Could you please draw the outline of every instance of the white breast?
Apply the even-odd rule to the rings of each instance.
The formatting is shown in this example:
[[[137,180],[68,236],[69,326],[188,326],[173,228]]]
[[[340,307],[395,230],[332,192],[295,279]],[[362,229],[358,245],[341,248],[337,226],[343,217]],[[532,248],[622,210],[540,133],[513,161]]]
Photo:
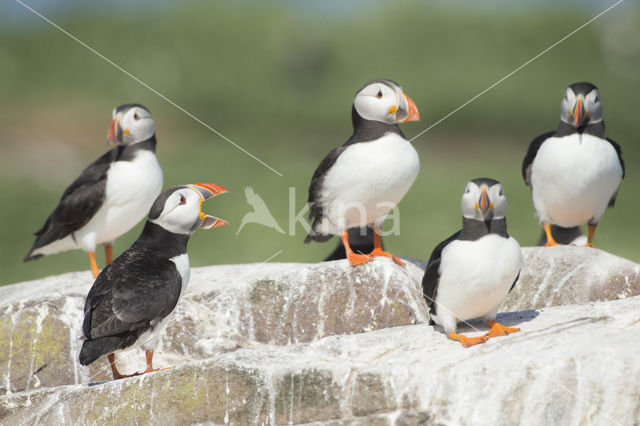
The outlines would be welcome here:
[[[162,188],[163,178],[160,166],[154,153],[146,150],[140,150],[132,161],[119,161],[112,164],[107,174],[105,202],[88,224],[74,234],[81,248],[87,251],[92,250],[98,244],[111,242],[129,230],[148,214],[149,210]]]
[[[490,234],[475,241],[454,241],[447,245],[442,252],[439,271],[441,275],[436,294],[436,315],[433,319],[444,327],[446,332],[455,331],[456,321],[480,318],[487,318],[495,315],[500,304],[509,291],[519,273],[522,261],[521,249],[517,241],[512,237],[504,238],[494,234]]]
[[[156,322],[151,324],[151,328],[140,336],[134,345],[136,347],[140,347],[146,351],[152,351],[155,346],[157,339],[169,323],[175,311],[175,307],[168,315]],[[182,285],[180,295],[176,307],[179,303],[187,287],[190,275],[190,265],[188,256],[186,253],[170,259],[170,261],[174,263],[182,279]]]
[[[324,179],[320,199],[324,206],[326,219],[324,225],[329,233],[337,233],[346,228],[371,224],[380,224],[389,212],[403,197],[416,179],[420,166],[418,155],[411,143],[396,134],[388,134],[375,141],[359,143],[348,146],[339,157]]]
[[[531,175],[532,198],[536,212],[542,222],[555,224],[566,227],[576,226],[586,223],[597,223],[604,212],[612,196],[619,187],[622,177],[622,170],[617,153],[611,144],[605,140],[588,134],[574,134],[564,137],[552,137],[542,144],[532,164]]]

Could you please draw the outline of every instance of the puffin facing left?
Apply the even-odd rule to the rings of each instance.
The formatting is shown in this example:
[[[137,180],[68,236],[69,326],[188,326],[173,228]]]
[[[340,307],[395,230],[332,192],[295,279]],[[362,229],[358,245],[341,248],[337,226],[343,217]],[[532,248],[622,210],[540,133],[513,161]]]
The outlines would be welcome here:
[[[24,261],[35,259],[45,255],[54,254],[73,249],[81,249],[88,253],[93,277],[97,278],[99,271],[95,257],[96,246],[102,243],[105,247],[107,265],[112,262],[112,245],[117,237],[127,232],[143,218],[162,189],[163,175],[155,154],[156,145],[155,126],[149,110],[138,104],[125,104],[113,110],[113,120],[107,136],[107,143],[117,145],[88,166],[71,184],[64,192],[57,207],[52,212],[41,229],[36,232],[36,240]]]
[[[198,228],[209,229],[227,225],[227,221],[202,213],[201,206],[203,201],[217,195],[228,192],[224,187],[207,183],[177,186],[166,190],[155,200],[142,233],[132,245],[101,272],[87,295],[84,308],[83,331],[85,338],[79,357],[81,365],[88,365],[107,353],[114,379],[128,377],[155,371],[152,364],[153,350],[157,338],[166,326],[188,283],[190,272],[187,244],[190,237]],[[115,365],[115,351],[140,346],[146,353],[146,371],[127,375],[120,374]]]

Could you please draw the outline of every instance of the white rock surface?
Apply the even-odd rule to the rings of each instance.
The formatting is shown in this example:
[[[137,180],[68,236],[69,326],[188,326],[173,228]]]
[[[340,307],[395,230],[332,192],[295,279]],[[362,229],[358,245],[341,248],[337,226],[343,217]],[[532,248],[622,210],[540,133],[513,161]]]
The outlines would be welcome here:
[[[398,267],[389,259],[381,258],[369,264],[353,269],[345,260],[316,264],[268,264],[224,265],[193,269],[189,286],[171,321],[156,347],[154,361],[155,366],[178,365],[188,361],[205,358],[259,342],[283,345],[316,340],[327,335],[357,333],[400,325],[423,323],[428,320],[427,308],[413,278],[423,274],[419,268],[410,264],[405,268]],[[84,299],[93,281],[89,273],[71,273],[35,281],[0,287],[0,394],[36,388],[108,379],[111,374],[106,361],[100,360],[88,367],[81,366],[77,359],[81,344]],[[136,349],[119,356],[118,367],[125,372],[144,370],[144,357]]]
[[[7,424],[96,424],[133,422],[163,424],[210,422],[217,424],[289,424],[342,419],[332,424],[417,424],[538,425],[544,424],[635,425],[640,419],[640,365],[637,361],[640,344],[640,296],[622,300],[558,307],[500,315],[499,321],[522,328],[521,333],[493,339],[485,344],[466,349],[427,325],[405,326],[345,336],[329,336],[313,342],[284,346],[262,344],[179,366],[172,370],[93,386],[71,385],[4,396],[0,398],[0,419]],[[472,335],[485,331],[478,331],[466,331]]]
[[[536,308],[594,301],[611,300],[640,295],[640,265],[629,260],[594,248],[570,246],[556,246],[552,247],[523,247],[523,264],[519,281],[516,287],[508,296],[502,306],[502,311]]]

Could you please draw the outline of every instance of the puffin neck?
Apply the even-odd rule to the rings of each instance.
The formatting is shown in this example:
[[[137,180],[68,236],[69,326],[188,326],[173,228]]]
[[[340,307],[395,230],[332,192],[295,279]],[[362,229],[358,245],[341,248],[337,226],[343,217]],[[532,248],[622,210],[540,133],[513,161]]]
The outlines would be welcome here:
[[[140,236],[136,242],[143,244],[152,251],[157,253],[161,253],[168,258],[170,258],[187,253],[187,245],[190,235],[173,233],[154,223],[147,221]]]
[[[391,133],[397,134],[404,138],[405,138],[404,134],[396,124],[391,124],[372,120],[368,120],[360,116],[357,112],[354,105],[352,108],[352,114],[353,134],[347,143],[347,144],[377,140],[386,134]]]
[[[576,128],[568,124],[561,120],[554,136],[561,137],[570,135],[576,133],[583,134],[587,134],[604,139],[605,138],[604,133],[605,127],[603,119],[600,122],[589,124]]]
[[[157,143],[156,139],[155,134],[147,139],[143,141],[127,145],[118,145],[116,148],[116,157],[118,161],[131,161],[139,151],[147,150],[155,153]]]
[[[463,226],[459,238],[461,240],[467,240],[474,241],[480,239],[480,238],[489,234],[495,234],[507,238],[509,237],[506,226],[506,218],[494,219],[487,221],[483,221],[475,219],[463,218]]]

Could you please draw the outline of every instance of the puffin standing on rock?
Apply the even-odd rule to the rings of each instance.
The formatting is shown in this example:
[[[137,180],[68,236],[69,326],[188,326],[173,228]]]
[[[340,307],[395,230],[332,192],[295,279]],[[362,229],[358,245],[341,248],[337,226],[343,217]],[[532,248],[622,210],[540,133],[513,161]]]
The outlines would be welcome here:
[[[310,208],[309,219],[313,222],[304,243],[312,241],[325,242],[334,235],[340,235],[345,248],[347,258],[352,266],[368,262],[375,256],[391,257],[397,264],[404,265],[401,260],[381,248],[380,228],[389,211],[401,200],[416,179],[420,166],[417,153],[396,123],[419,120],[419,113],[414,103],[403,91],[400,85],[390,80],[381,79],[368,82],[355,94],[352,110],[353,134],[344,144],[331,151],[322,161],[314,173],[310,184],[308,203]],[[355,253],[349,245],[348,229],[366,226],[373,227],[373,250],[369,253]]]
[[[590,83],[583,82],[573,84],[566,89],[561,105],[561,120],[557,130],[540,135],[531,142],[523,162],[522,173],[526,184],[530,186],[535,210],[546,234],[546,246],[558,245],[552,234],[552,225],[569,228],[588,223],[588,233],[586,246],[593,247],[593,234],[606,208],[614,205],[619,187],[625,171],[621,148],[618,144],[604,135],[605,128],[602,113],[603,108],[597,87]]]
[[[502,301],[515,285],[519,275],[522,261],[522,254],[518,242],[506,232],[506,216],[507,201],[500,183],[492,179],[478,178],[468,182],[462,198],[461,207],[463,215],[463,228],[438,245],[433,251],[427,265],[422,283],[424,297],[430,309],[430,323],[441,325],[449,339],[456,340],[466,347],[486,342],[490,337],[497,337],[519,331],[519,329],[506,327],[495,321],[498,309]],[[487,334],[476,337],[469,337],[456,333],[457,322],[483,317],[491,328]]]
[[[108,133],[107,143],[118,145],[100,157],[86,168],[64,192],[58,205],[50,215],[41,229],[35,233],[37,239],[24,261],[36,259],[42,256],[79,248],[88,253],[91,269],[95,279],[99,273],[95,253],[97,244],[105,244],[106,264],[112,263],[112,246],[116,238],[128,231],[143,218],[162,189],[163,175],[155,154],[156,145],[155,126],[149,110],[138,104],[126,104],[113,109],[113,120]]]
[[[88,365],[107,353],[114,379],[123,378],[156,371],[152,366],[153,351],[157,337],[163,331],[185,290],[189,280],[190,269],[186,246],[190,237],[198,228],[209,229],[227,225],[227,221],[202,213],[202,201],[229,191],[221,186],[207,183],[200,183],[192,185],[176,186],[164,191],[154,202],[142,233],[135,242],[100,273],[89,292],[85,302],[83,328],[85,339],[79,357],[81,365]],[[114,351],[139,346],[146,352],[146,371],[124,376],[116,369]]]

